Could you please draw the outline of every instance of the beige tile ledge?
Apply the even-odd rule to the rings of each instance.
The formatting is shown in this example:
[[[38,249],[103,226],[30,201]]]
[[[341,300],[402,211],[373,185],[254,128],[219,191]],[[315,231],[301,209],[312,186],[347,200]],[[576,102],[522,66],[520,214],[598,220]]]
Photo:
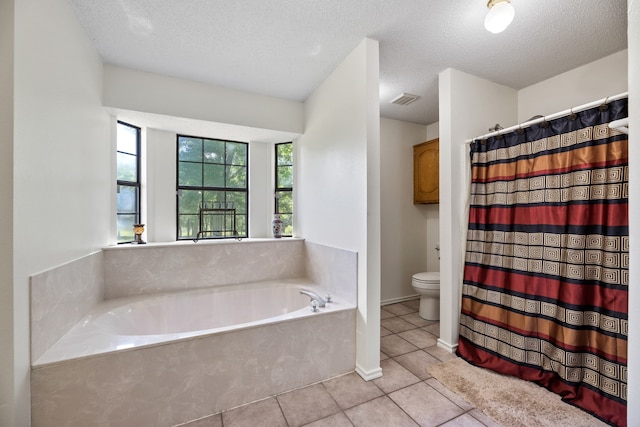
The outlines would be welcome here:
[[[118,250],[122,250],[135,248],[136,250],[143,249],[169,247],[197,246],[220,245],[227,245],[246,244],[272,242],[285,242],[304,241],[304,238],[296,237],[286,237],[282,238],[242,238],[241,240],[231,239],[202,239],[197,242],[190,240],[184,240],[169,242],[148,242],[142,245],[136,244],[125,244],[106,246],[101,249],[107,251]]]

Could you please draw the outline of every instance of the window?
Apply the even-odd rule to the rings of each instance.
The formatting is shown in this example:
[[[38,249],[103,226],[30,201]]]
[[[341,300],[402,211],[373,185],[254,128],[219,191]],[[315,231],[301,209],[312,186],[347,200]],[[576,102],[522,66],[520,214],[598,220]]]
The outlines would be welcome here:
[[[283,222],[283,236],[293,236],[293,153],[293,142],[275,144],[275,213],[280,215],[280,217]]]
[[[140,128],[118,121],[117,126],[117,198],[117,243],[127,243],[134,241],[133,225],[140,222],[140,138],[141,133]]]
[[[247,237],[248,211],[248,144],[239,142],[178,135],[177,140],[177,240],[201,238],[207,239],[241,237]]]

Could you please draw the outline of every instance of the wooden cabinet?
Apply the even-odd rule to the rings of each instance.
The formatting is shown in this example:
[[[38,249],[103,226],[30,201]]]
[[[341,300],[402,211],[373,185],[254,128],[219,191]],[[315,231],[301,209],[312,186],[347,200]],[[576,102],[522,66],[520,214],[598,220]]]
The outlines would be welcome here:
[[[428,204],[439,203],[439,139],[435,139],[413,146],[414,164],[414,204]]]

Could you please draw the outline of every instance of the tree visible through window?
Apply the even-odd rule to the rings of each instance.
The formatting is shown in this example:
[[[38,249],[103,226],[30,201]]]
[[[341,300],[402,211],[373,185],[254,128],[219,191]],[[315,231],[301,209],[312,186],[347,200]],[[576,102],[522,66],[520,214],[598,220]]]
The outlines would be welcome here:
[[[177,239],[212,238],[247,237],[248,173],[248,144],[239,142],[178,135],[177,140]],[[235,215],[228,215],[221,211],[207,211],[205,230],[200,230],[200,209],[204,207],[214,209],[221,209],[235,210]],[[207,233],[198,236],[199,230]]]
[[[117,178],[117,243],[126,243],[134,241],[133,225],[140,222],[140,128],[123,122],[117,122],[117,168],[116,172]]]
[[[292,236],[293,234],[293,146],[293,142],[275,144],[275,157],[276,161],[275,168],[275,213],[279,214],[283,222],[283,236]]]

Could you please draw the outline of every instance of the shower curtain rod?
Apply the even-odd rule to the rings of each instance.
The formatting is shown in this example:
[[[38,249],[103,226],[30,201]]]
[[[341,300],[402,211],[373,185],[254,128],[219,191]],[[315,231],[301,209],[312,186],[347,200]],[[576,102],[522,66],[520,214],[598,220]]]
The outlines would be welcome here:
[[[538,123],[551,120],[582,111],[605,104],[608,102],[628,97],[628,92],[624,92],[619,94],[611,96],[566,110],[546,116],[527,121],[513,126],[488,133],[475,138],[467,140],[463,143],[468,144],[476,140],[482,140],[494,136],[531,126]]]

